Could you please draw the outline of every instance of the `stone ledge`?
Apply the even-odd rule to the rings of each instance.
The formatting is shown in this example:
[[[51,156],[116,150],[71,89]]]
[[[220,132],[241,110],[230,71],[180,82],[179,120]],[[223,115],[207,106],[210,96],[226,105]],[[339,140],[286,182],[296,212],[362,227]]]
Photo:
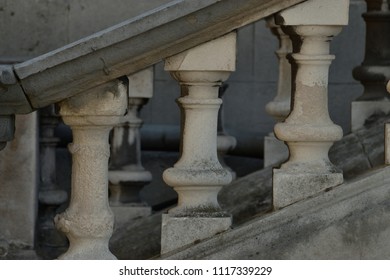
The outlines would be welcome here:
[[[213,236],[230,229],[232,221],[231,217],[220,217],[216,218],[212,217],[173,217],[168,214],[163,214],[162,217],[161,252],[162,254],[176,250],[189,245],[195,244],[211,236]]]

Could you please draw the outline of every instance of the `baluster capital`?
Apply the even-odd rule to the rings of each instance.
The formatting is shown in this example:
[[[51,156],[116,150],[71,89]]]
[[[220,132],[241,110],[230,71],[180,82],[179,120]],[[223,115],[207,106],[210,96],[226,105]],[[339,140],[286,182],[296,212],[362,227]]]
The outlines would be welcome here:
[[[127,95],[127,89],[123,82],[117,80],[105,83],[80,94],[65,100],[59,103],[60,107],[60,114],[65,123],[71,126],[107,126],[109,127],[118,123],[123,116],[125,115],[128,102]]]

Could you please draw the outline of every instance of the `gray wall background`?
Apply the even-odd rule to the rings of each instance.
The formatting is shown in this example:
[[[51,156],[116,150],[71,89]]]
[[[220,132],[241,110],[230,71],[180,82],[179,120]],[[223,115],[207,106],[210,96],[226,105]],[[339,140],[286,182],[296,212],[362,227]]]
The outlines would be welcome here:
[[[0,0],[0,63],[6,63],[26,60],[57,48],[93,33],[121,22],[138,14],[170,1],[168,0],[151,0],[145,1],[125,0]],[[228,81],[229,87],[224,97],[225,125],[228,132],[238,138],[240,145],[249,145],[256,155],[260,154],[262,137],[273,129],[274,121],[265,111],[265,104],[273,98],[276,92],[277,77],[277,59],[274,53],[278,46],[277,40],[265,26],[264,20],[238,30],[238,46],[237,71],[233,73]],[[362,93],[362,86],[352,78],[352,69],[363,61],[364,49],[365,26],[361,15],[366,9],[364,0],[351,0],[350,11],[350,23],[332,43],[331,52],[337,56],[331,67],[329,91],[329,109],[333,121],[343,127],[345,134],[350,130],[350,103]],[[143,108],[141,115],[145,122],[145,131],[153,125],[160,125],[164,127],[178,129],[180,120],[180,111],[175,101],[179,94],[179,86],[163,69],[163,62],[155,66],[154,98]]]

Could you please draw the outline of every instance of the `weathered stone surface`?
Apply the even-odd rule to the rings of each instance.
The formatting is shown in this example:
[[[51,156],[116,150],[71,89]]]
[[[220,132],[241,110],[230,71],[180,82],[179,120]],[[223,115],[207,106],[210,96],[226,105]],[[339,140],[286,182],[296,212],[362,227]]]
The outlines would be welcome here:
[[[166,3],[171,0],[150,0],[146,1],[132,0],[73,0],[69,1],[57,0],[38,0],[34,2],[22,0],[12,0],[3,5],[4,10],[0,10],[0,17],[10,24],[3,25],[0,31],[1,38],[5,38],[0,47],[0,60],[4,63],[15,61],[22,61],[26,57],[36,56],[124,20],[156,6],[162,2]],[[238,49],[237,72],[231,76],[228,96],[224,102],[227,110],[226,119],[227,131],[238,139],[245,132],[250,132],[254,134],[250,142],[240,141],[237,151],[241,151],[250,147],[249,143],[254,143],[251,153],[261,149],[258,143],[264,135],[272,130],[273,126],[272,119],[265,113],[263,103],[273,98],[276,91],[277,75],[277,61],[273,53],[277,48],[277,40],[266,28],[263,20],[238,30]],[[361,85],[352,79],[351,69],[362,62],[364,53],[364,31],[365,25],[361,15],[366,9],[365,0],[351,1],[350,8],[350,25],[344,29],[333,44],[333,50],[337,58],[331,67],[330,82],[332,86],[329,93],[334,95],[329,100],[329,106],[334,122],[342,126],[344,131],[348,131],[350,127],[350,102],[360,95],[362,91]],[[156,83],[156,95],[143,113],[143,118],[149,124],[178,124],[178,114],[174,100],[177,95],[177,85],[162,69],[160,64],[156,69],[157,78]],[[18,32],[14,32],[16,26],[23,26]],[[355,47],[353,52],[348,51],[351,45]],[[163,109],[165,114],[157,113]],[[235,133],[234,128],[241,128]],[[13,57],[24,56],[20,59]],[[260,139],[255,141],[254,137]]]
[[[306,2],[299,5],[294,6],[283,11],[277,15],[276,20],[277,18],[276,24],[282,23],[283,24],[287,22],[289,26],[290,25],[348,25],[348,16],[349,0],[327,0],[325,5],[322,0],[312,0]]]
[[[234,230],[223,233],[207,241],[196,244],[189,248],[165,258],[170,259],[388,259],[390,255],[390,246],[388,240],[390,232],[390,190],[387,186],[390,182],[389,174],[389,167],[385,167],[366,174],[366,175],[314,198],[297,203],[279,211],[256,219]]]
[[[232,214],[233,218],[233,226],[236,227],[256,216],[270,212],[272,209],[272,167],[268,167],[241,178],[232,183],[221,190],[218,196],[219,203],[223,209]],[[159,254],[160,246],[161,213],[145,219],[136,220],[125,228],[118,228],[111,241],[111,247],[115,255],[122,259],[144,259],[153,257]],[[373,167],[370,162],[368,154],[370,151],[365,150],[360,138],[353,133],[346,136],[340,141],[336,142],[329,151],[329,156],[336,166],[342,170],[346,180],[351,179],[358,175],[366,172]],[[361,137],[370,136],[376,142],[383,140],[383,132],[376,128],[375,122],[368,124],[359,130]],[[390,116],[377,117],[377,122],[379,122],[379,127],[382,127],[381,123],[386,122]],[[138,234],[131,234],[135,232],[146,233],[150,231],[147,240],[140,238]],[[370,132],[371,129],[377,133]],[[342,188],[345,186],[341,186],[337,188]]]
[[[264,71],[269,72],[269,67],[264,67],[264,65],[270,66],[267,64],[269,63],[265,63],[264,64],[264,60],[259,60],[257,55],[257,59],[253,59],[253,61],[258,69],[262,68],[267,69]],[[343,79],[343,77],[350,75],[350,71],[347,69],[343,67],[342,69],[340,68],[336,68],[339,73],[346,73],[348,74],[341,75],[337,75],[338,79]],[[263,99],[266,91],[264,88],[260,88],[263,90],[259,90],[259,87],[256,87],[254,91],[257,92],[261,92],[261,94],[258,94],[259,98]],[[264,39],[264,36],[258,36],[258,40],[262,42],[262,47],[265,43],[266,45],[270,44],[269,40]],[[350,56],[341,56],[343,57],[338,57],[338,59],[336,62],[340,61],[344,62],[344,61],[349,59]],[[256,28],[253,28],[253,33],[259,34],[259,29],[260,31],[259,25],[263,25],[262,21],[260,24],[258,24]],[[350,37],[348,40],[343,40],[348,43],[348,45],[352,44],[352,45],[356,46],[357,49],[359,49],[359,44],[357,44],[351,43]],[[267,80],[268,84],[265,86],[268,88],[273,86],[273,85],[272,83],[271,85],[269,80]],[[241,80],[239,85],[240,93],[241,93],[243,85]],[[255,118],[251,118],[256,120],[256,127],[258,126],[259,120],[256,116]],[[356,24],[352,24],[350,28],[356,30]],[[161,118],[161,114],[153,114],[159,119]],[[247,98],[243,98],[252,102],[253,98]],[[346,98],[345,97],[344,93],[343,95],[339,95],[343,97],[340,99],[342,99]],[[355,48],[353,54],[359,53],[359,51],[355,51]],[[250,91],[252,91],[252,84],[250,84]],[[256,113],[258,110],[257,105],[255,109]],[[235,114],[233,114],[234,118],[238,119]],[[236,105],[236,101],[230,102]],[[249,78],[250,80],[250,74],[249,72],[249,76],[245,76]],[[237,94],[237,96],[242,96],[242,94]],[[244,123],[249,123],[246,119]],[[258,63],[258,61],[262,61],[263,63]],[[349,92],[345,92],[345,94],[350,94],[349,93]],[[252,124],[248,126],[250,126],[255,127]],[[356,33],[357,34],[359,32],[354,32],[354,34]],[[79,5],[81,5],[85,3],[84,1],[83,3]],[[358,36],[354,35],[354,38]],[[360,17],[359,15],[359,19],[360,21]],[[345,34],[345,32],[342,33]],[[264,75],[261,76],[264,77]],[[239,107],[242,108],[242,106]],[[11,1],[14,2],[16,1]],[[246,52],[249,53],[251,52]],[[169,90],[168,88],[167,91]],[[341,122],[336,122],[339,123]]]
[[[236,31],[225,35],[168,58],[165,61],[165,68],[180,84],[182,90],[181,96],[178,100],[182,114],[182,129],[181,156],[177,163],[163,173],[163,178],[167,185],[171,185],[178,194],[178,201],[177,206],[169,210],[163,218],[163,223],[161,236],[162,254],[204,238],[209,237],[230,227],[231,223],[231,217],[221,209],[218,203],[217,196],[222,187],[232,182],[232,173],[220,165],[217,152],[218,112],[222,101],[219,97],[220,86],[235,69],[236,51]],[[193,229],[194,234],[188,234],[189,224],[198,225],[197,230]],[[172,239],[173,232],[176,237]]]
[[[331,4],[314,0],[304,3],[301,10],[299,5],[287,10],[287,17],[283,18],[283,31],[290,36],[293,44],[293,51],[291,55],[292,77],[292,105],[291,112],[284,122],[276,124],[274,128],[275,136],[286,143],[289,149],[289,159],[281,165],[279,169],[274,169],[273,178],[273,205],[275,209],[281,208],[313,195],[328,188],[336,186],[343,182],[342,173],[329,161],[328,152],[333,143],[341,139],[343,134],[340,126],[333,124],[328,111],[328,69],[334,56],[329,54],[330,42],[341,30],[341,26],[335,26],[328,22],[328,15],[323,13],[322,9],[318,9],[318,5],[323,5],[327,10]],[[334,16],[343,19],[348,9],[347,1],[342,1],[340,9]],[[317,13],[318,22],[312,18],[313,13]],[[307,16],[306,12],[311,11],[311,14]],[[298,18],[298,23],[294,20]]]

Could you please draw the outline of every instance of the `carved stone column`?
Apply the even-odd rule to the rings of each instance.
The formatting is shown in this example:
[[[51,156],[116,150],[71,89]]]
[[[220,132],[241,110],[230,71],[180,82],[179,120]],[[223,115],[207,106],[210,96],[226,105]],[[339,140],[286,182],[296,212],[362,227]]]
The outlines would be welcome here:
[[[140,200],[139,193],[142,188],[152,180],[152,174],[143,167],[141,161],[141,149],[140,128],[143,122],[139,117],[139,112],[142,107],[153,95],[153,68],[148,68],[132,75],[128,77],[128,111],[126,115],[122,117],[121,124],[117,126],[113,129],[111,140],[111,147],[112,149],[110,163],[109,179],[110,183],[110,206],[114,213],[117,224],[123,224],[134,218],[147,216],[151,214],[151,207],[147,205]]]
[[[292,93],[293,103],[292,111],[285,122],[276,124],[274,132],[277,138],[285,142],[288,146],[290,154],[289,160],[278,169],[274,169],[273,182],[273,200],[275,209],[280,208],[314,195],[319,192],[343,183],[343,174],[329,161],[328,152],[333,143],[341,138],[343,134],[341,128],[333,123],[329,117],[327,96],[328,84],[328,68],[334,56],[329,54],[330,39],[341,31],[341,25],[347,25],[349,1],[345,0],[330,0],[325,2],[320,0],[314,0],[303,3],[281,12],[277,17],[277,23],[281,24],[285,33],[290,35],[293,43],[293,52],[291,56],[293,89]]]
[[[275,23],[274,15],[267,19],[267,25],[275,36],[279,39],[279,48],[276,52],[279,63],[279,71],[277,91],[276,97],[266,105],[266,112],[274,118],[278,122],[283,122],[290,112],[291,104],[291,66],[287,58],[287,55],[292,52],[292,44],[289,36],[284,33],[281,27]],[[287,160],[289,153],[287,146],[281,141],[275,138],[274,132],[265,137],[264,142],[264,167],[270,166],[279,162]]]
[[[178,194],[178,205],[163,216],[161,250],[162,254],[170,251],[214,235],[228,229],[231,224],[231,216],[221,210],[217,200],[217,195],[222,186],[230,183],[232,179],[231,173],[222,167],[218,160],[217,153],[217,126],[218,110],[222,102],[218,97],[218,90],[221,83],[227,79],[231,72],[235,70],[236,48],[236,33],[231,33],[169,58],[165,62],[165,70],[170,71],[172,76],[180,83],[182,90],[182,97],[177,100],[182,109],[182,130],[181,157],[174,167],[166,170],[163,175],[164,181],[175,189]]]
[[[365,57],[362,64],[354,69],[353,74],[354,78],[360,81],[364,87],[363,95],[359,97],[356,101],[352,102],[351,113],[352,132],[362,127],[367,119],[372,115],[376,113],[384,113],[386,114],[390,112],[390,97],[386,90],[386,84],[390,77],[390,39],[388,35],[390,32],[390,13],[388,0],[365,0],[367,4],[367,12],[362,15],[366,23],[366,40]]]
[[[110,154],[108,139],[110,130],[119,123],[126,110],[127,104],[127,93],[126,88],[120,81],[112,81],[92,89],[84,93],[60,102],[60,113],[65,123],[71,127],[73,134],[73,143],[69,144],[69,149],[72,154],[72,188],[69,208],[63,213],[57,216],[55,220],[57,228],[64,232],[69,240],[70,246],[67,252],[59,258],[64,259],[116,259],[107,246],[113,230],[114,218],[108,202],[108,161]]]

